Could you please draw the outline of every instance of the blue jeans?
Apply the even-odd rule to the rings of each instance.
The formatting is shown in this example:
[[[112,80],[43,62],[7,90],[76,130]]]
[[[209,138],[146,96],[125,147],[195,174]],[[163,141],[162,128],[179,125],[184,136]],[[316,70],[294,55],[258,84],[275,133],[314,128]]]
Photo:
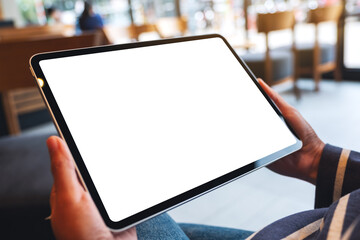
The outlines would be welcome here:
[[[148,220],[136,226],[137,234],[139,240],[145,239],[150,240],[156,239],[195,240],[230,240],[236,239],[238,240],[245,239],[253,233],[249,231],[235,229],[209,226],[196,224],[178,224],[166,213]]]

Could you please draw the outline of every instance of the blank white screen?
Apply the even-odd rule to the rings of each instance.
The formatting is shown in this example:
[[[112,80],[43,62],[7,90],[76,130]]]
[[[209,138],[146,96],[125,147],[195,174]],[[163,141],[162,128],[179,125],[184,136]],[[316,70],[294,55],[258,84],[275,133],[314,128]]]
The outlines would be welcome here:
[[[101,198],[111,220],[118,221],[211,180],[289,146],[295,144],[296,140],[265,99],[231,52],[219,37],[200,40],[92,54],[40,61],[40,65]]]

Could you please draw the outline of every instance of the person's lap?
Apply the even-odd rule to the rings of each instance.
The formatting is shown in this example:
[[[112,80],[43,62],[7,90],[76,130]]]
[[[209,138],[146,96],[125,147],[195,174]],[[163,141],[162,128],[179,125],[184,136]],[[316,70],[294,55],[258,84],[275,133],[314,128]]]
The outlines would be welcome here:
[[[165,213],[157,217],[150,219],[145,222],[140,224],[136,227],[138,238],[139,240],[144,239],[161,239],[200,240],[215,240],[219,239],[223,240],[238,239],[245,239],[252,234],[252,232],[243,230],[237,229],[218,227],[196,224],[176,223],[169,215]]]
[[[150,240],[155,239],[172,239],[187,240],[189,239],[185,234],[180,227],[167,213],[158,216],[150,219],[136,226],[137,235],[139,240],[144,239]]]

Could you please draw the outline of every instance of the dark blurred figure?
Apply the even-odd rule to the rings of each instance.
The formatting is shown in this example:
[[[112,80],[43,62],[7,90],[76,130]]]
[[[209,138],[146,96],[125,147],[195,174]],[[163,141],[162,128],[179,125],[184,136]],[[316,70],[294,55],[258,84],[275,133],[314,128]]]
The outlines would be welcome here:
[[[8,28],[15,27],[15,24],[13,20],[0,20],[0,28]]]
[[[92,30],[101,29],[103,26],[103,21],[100,15],[95,13],[94,12],[91,3],[90,3],[86,1],[84,3],[84,9],[79,19],[79,26],[82,31]]]
[[[61,13],[57,8],[53,7],[48,7],[50,8],[46,9],[47,24],[52,25],[61,23]]]

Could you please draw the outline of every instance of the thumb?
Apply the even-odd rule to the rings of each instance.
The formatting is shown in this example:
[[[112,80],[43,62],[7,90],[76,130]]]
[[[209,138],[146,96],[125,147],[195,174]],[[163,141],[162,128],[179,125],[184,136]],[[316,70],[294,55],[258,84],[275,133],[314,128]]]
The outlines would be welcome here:
[[[263,89],[267,94],[274,102],[279,108],[282,111],[287,110],[290,108],[292,108],[292,106],[285,101],[282,97],[269,86],[265,83],[262,79],[258,78],[258,81],[261,86]]]
[[[73,193],[78,192],[80,187],[82,189],[77,177],[73,160],[72,156],[67,146],[61,138],[55,136],[51,136],[53,137],[48,138],[47,143],[51,160],[51,169],[54,179],[54,186],[56,190],[56,194],[60,195],[64,193]]]
[[[274,102],[278,107],[290,126],[291,126],[300,138],[300,139],[304,140],[309,133],[309,132],[314,133],[313,129],[311,127],[298,111],[284,100],[281,96],[265,83],[262,79],[258,79],[261,86],[268,95]]]

